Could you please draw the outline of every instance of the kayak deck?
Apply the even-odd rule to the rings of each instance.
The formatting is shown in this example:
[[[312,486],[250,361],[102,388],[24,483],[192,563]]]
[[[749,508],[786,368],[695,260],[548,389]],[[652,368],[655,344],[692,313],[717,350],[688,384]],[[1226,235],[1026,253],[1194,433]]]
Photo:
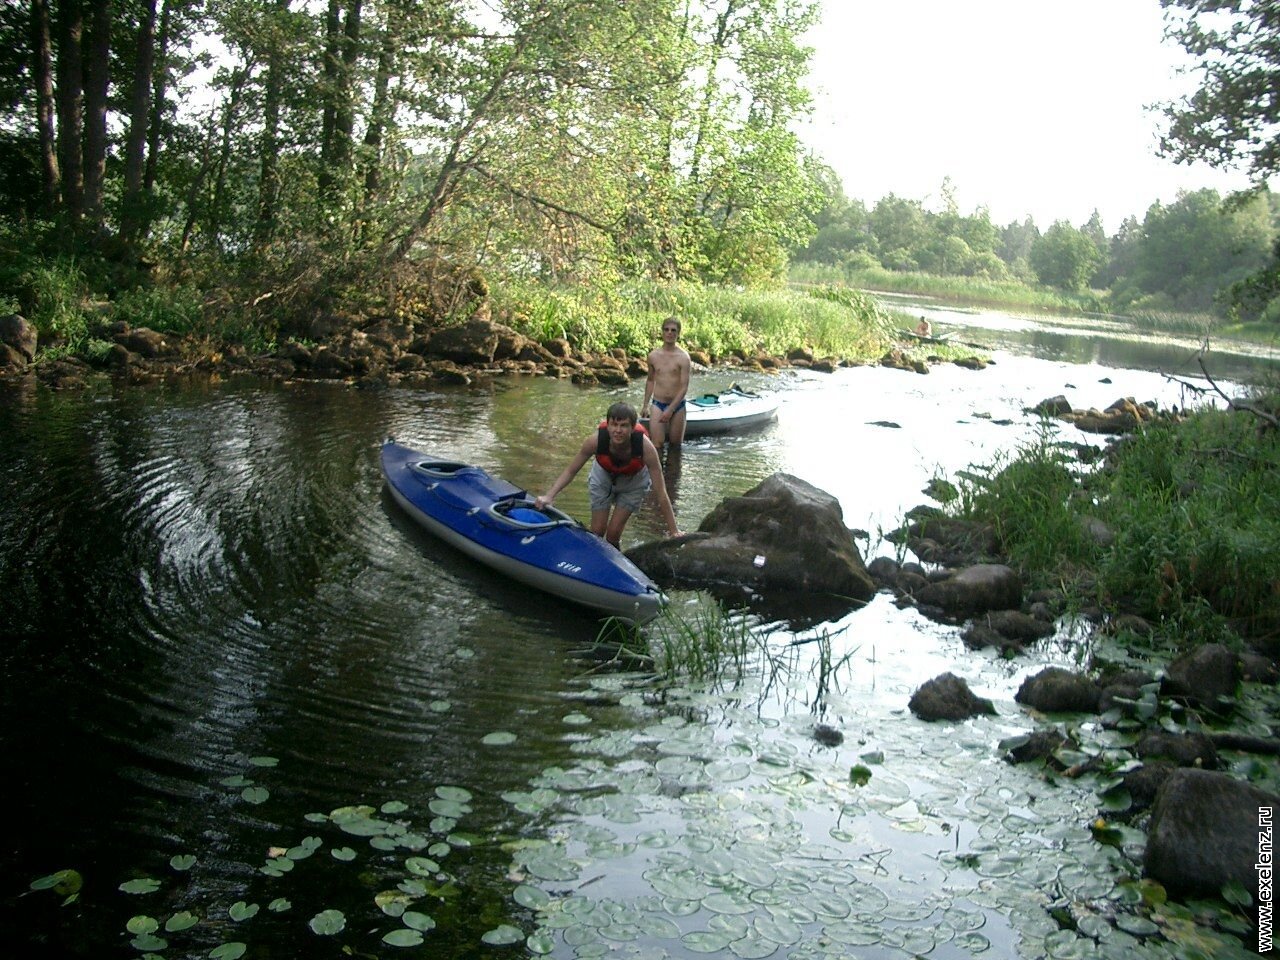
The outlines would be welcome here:
[[[381,461],[388,488],[399,506],[425,529],[476,560],[524,584],[601,613],[639,624],[654,618],[666,600],[655,584],[618,550],[554,507],[535,509],[533,500],[524,490],[471,464],[432,458],[423,453],[390,441],[382,446]]]

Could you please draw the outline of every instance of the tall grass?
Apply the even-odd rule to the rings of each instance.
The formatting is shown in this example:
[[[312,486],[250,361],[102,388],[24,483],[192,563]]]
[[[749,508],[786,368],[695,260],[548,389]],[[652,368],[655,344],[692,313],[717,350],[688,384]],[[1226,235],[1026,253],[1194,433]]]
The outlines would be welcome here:
[[[1018,280],[996,280],[988,278],[930,274],[921,272],[894,271],[883,268],[861,268],[850,270],[816,264],[795,264],[788,273],[790,281],[797,284],[826,283],[842,283],[864,290],[931,296],[954,303],[1025,308],[1049,311],[1103,312],[1106,308],[1106,297],[1098,292],[1074,295],[1049,288],[1026,284]]]
[[[1100,599],[1117,609],[1130,610],[1164,626],[1162,633],[1184,644],[1247,635],[1280,650],[1280,430],[1250,413],[1203,409],[1183,422],[1157,422],[1113,447],[1104,469],[1084,473],[1066,459],[1048,427],[1032,443],[989,466],[968,472],[957,481],[961,492],[952,512],[994,524],[1009,559],[1040,585],[1077,578],[1083,572],[1096,581]],[[1104,522],[1115,538],[1105,546],[1086,531],[1089,517]],[[1257,401],[1257,406],[1280,410],[1280,401]]]
[[[559,288],[514,281],[494,282],[492,292],[496,307],[521,332],[540,340],[560,336],[587,351],[605,351],[619,346],[634,356],[648,353],[665,316],[676,316],[683,322],[682,342],[688,349],[704,351],[715,358],[756,353],[779,355],[803,346],[818,356],[862,358],[880,355],[895,323],[870,297],[850,289],[820,288],[812,291],[743,289],[712,285],[628,283],[611,289]]]

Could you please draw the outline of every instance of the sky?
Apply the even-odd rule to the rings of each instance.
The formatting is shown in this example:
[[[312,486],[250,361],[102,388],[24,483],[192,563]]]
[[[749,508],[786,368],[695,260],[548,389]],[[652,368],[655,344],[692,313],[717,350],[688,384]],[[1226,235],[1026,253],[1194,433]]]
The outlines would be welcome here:
[[[1097,208],[1109,235],[1131,214],[1141,220],[1152,202],[1173,202],[1180,191],[1213,187],[1223,194],[1248,184],[1243,172],[1225,173],[1202,165],[1179,165],[1155,155],[1160,123],[1146,105],[1173,99],[1195,88],[1192,77],[1177,77],[1176,68],[1192,63],[1178,45],[1162,41],[1163,13],[1158,0],[876,0],[821,0],[823,22],[806,40],[815,49],[809,83],[816,97],[813,118],[802,132],[805,141],[842,179],[846,195],[871,205],[890,192],[938,210],[944,177],[950,177],[961,214],[986,206],[997,227],[1032,216],[1041,231],[1062,218],[1080,227]]]

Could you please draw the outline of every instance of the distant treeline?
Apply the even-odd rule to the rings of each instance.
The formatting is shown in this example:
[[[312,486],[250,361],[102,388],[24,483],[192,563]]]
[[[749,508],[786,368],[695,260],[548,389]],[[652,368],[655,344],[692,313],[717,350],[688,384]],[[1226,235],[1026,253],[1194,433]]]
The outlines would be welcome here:
[[[868,208],[862,201],[848,199],[834,174],[827,173],[825,204],[815,218],[816,233],[805,248],[793,252],[795,263],[835,266],[854,276],[871,268],[1039,284],[1071,293],[1096,291],[1109,309],[1128,313],[1200,312],[1280,323],[1280,299],[1251,298],[1248,280],[1269,264],[1280,233],[1280,197],[1266,189],[1240,197],[1223,198],[1212,188],[1183,194],[1170,204],[1153,203],[1141,220],[1131,215],[1109,234],[1098,213],[1079,226],[1059,220],[1042,231],[1031,217],[1002,226],[993,223],[985,206],[965,216],[958,212],[949,180],[943,182],[941,211],[927,210],[921,201],[888,195]]]

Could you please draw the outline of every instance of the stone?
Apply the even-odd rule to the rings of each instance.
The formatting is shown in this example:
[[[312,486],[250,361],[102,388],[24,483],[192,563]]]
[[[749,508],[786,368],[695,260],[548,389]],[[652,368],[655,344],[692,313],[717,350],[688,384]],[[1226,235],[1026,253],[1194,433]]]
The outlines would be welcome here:
[[[1144,859],[1145,875],[1160,882],[1174,895],[1218,896],[1225,885],[1236,882],[1247,891],[1256,891],[1258,878],[1260,819],[1273,817],[1280,806],[1280,797],[1223,773],[1186,768],[1173,771],[1158,789],[1152,810]],[[1272,866],[1270,850],[1266,865]]]
[[[973,694],[964,680],[948,672],[926,682],[911,696],[908,707],[921,720],[943,720],[958,721],[981,715],[993,715],[997,712],[990,699],[980,698]]]
[[[807,593],[847,599],[849,608],[870,598],[877,590],[858,550],[853,534],[843,523],[841,506],[835,497],[789,474],[776,473],[739,497],[726,498],[708,514],[694,535],[640,545],[627,552],[632,561],[661,584],[695,587],[725,584],[748,587],[759,592],[785,592],[795,594],[799,604]]]

